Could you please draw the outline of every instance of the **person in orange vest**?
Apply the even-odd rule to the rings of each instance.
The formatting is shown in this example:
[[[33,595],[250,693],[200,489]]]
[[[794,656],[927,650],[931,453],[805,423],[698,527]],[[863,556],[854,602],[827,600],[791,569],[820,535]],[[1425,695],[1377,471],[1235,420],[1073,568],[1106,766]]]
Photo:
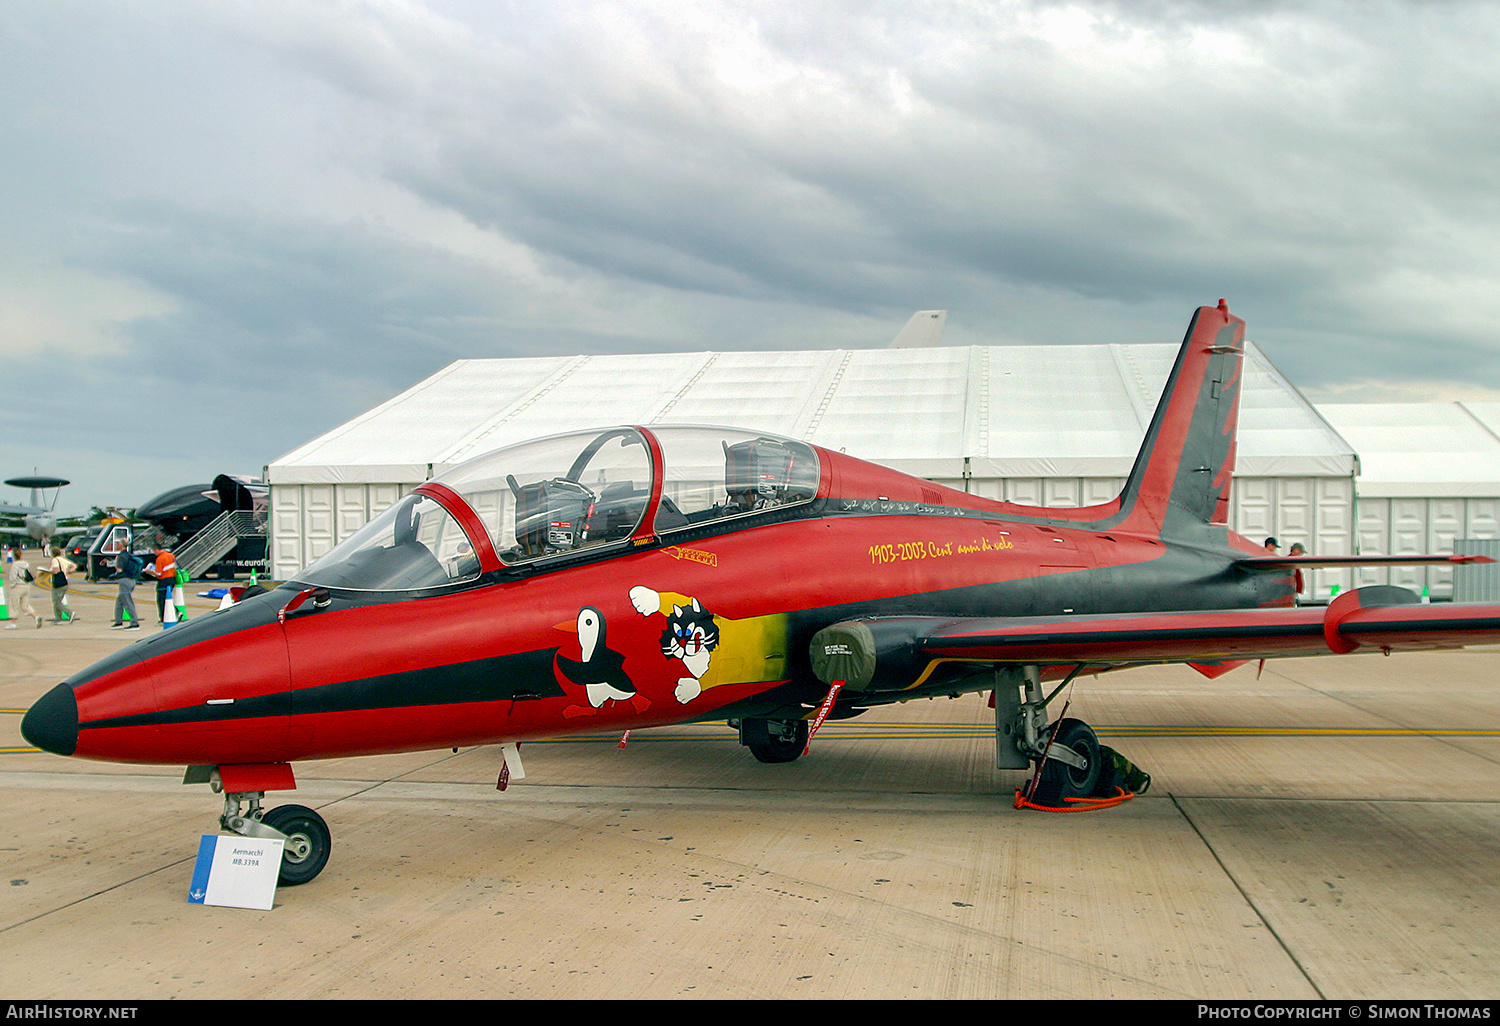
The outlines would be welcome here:
[[[165,609],[167,604],[173,600],[173,592],[176,582],[177,565],[173,554],[161,544],[157,544],[152,546],[155,558],[152,565],[143,572],[157,580],[156,591],[159,623],[165,623]]]

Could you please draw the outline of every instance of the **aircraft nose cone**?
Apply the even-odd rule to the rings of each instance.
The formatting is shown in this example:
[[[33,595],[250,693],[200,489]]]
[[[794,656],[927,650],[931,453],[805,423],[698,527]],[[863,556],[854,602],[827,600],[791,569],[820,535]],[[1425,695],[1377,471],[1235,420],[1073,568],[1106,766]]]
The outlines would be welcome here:
[[[38,748],[60,755],[71,756],[76,749],[78,738],[78,710],[76,697],[72,685],[60,684],[39,699],[24,716],[21,726],[21,732],[26,741]]]

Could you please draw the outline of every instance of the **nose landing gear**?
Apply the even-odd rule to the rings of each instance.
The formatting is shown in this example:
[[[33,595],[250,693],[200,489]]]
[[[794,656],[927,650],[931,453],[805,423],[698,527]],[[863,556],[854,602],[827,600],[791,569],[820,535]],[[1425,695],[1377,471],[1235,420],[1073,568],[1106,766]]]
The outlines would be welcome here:
[[[325,821],[316,811],[301,805],[285,805],[266,811],[261,808],[266,790],[290,790],[297,786],[288,764],[270,764],[263,766],[190,765],[184,775],[183,784],[209,784],[213,791],[224,795],[224,807],[219,823],[224,831],[242,836],[284,841],[282,862],[279,871],[279,885],[294,886],[309,882],[321,873],[327,863],[331,849],[331,833]]]
[[[315,810],[299,805],[285,805],[263,812],[260,805],[265,792],[234,792],[225,794],[225,808],[219,823],[224,830],[243,836],[283,840],[284,844],[282,861],[278,878],[281,886],[294,886],[309,882],[317,876],[326,865],[331,851],[331,833],[325,821]]]

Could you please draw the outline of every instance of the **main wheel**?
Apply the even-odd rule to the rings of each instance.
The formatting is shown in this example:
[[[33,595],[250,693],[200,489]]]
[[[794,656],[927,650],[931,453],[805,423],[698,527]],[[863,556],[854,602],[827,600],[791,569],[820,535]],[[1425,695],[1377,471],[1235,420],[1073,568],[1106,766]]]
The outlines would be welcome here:
[[[314,810],[298,805],[284,805],[265,813],[262,822],[287,835],[279,876],[280,885],[293,886],[311,881],[323,870],[329,858],[331,847],[331,834],[323,818]]]
[[[742,735],[744,743],[759,762],[772,764],[790,762],[800,757],[806,749],[809,731],[808,723],[804,720],[786,720],[747,719],[742,722]]]
[[[1065,797],[1084,798],[1092,795],[1099,777],[1101,759],[1096,735],[1086,723],[1078,719],[1068,718],[1060,720],[1052,744],[1053,748],[1066,748],[1082,758],[1087,766],[1081,770],[1055,758],[1048,758],[1044,763],[1032,800],[1035,804],[1063,808]]]

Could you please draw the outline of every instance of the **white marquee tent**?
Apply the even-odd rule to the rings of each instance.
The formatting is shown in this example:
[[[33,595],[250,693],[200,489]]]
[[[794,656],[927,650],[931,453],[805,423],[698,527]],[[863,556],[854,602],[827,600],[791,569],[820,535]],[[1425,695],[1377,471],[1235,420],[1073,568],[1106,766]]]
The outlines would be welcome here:
[[[1500,539],[1500,403],[1451,403],[1392,403],[1320,404],[1317,409],[1361,455],[1355,520],[1358,551],[1363,554],[1402,554],[1452,552],[1456,539]],[[1437,566],[1358,571],[1355,584],[1390,583],[1429,593],[1430,597],[1450,597],[1453,570]]]
[[[1131,465],[1174,358],[1175,343],[1062,346],[933,347],[789,352],[717,352],[459,360],[372,410],[270,463],[265,473],[271,487],[272,575],[284,580],[417,484],[468,458],[523,440],[581,428],[619,424],[711,424],[757,429],[794,437],[990,497],[1047,505],[1078,505],[1106,500],[1116,494]],[[1233,526],[1254,538],[1272,533],[1328,555],[1352,552],[1354,451],[1252,343],[1248,347],[1241,408]]]

